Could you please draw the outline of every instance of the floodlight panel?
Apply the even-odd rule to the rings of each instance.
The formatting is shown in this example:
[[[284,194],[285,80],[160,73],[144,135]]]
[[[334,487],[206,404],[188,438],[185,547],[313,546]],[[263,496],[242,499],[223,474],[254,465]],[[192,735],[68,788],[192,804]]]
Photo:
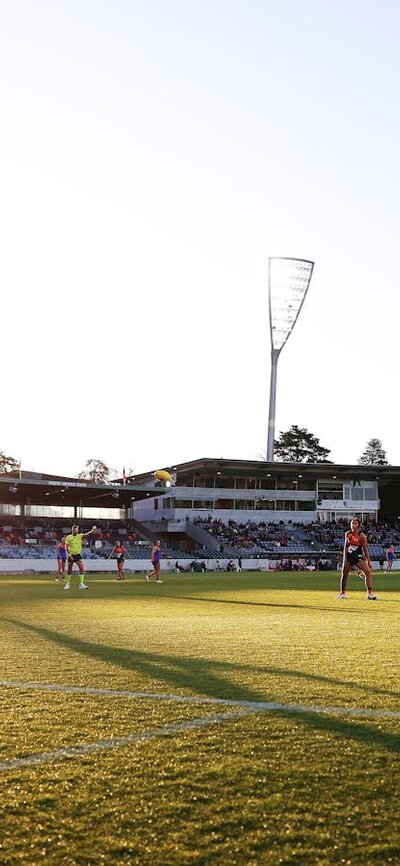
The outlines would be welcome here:
[[[271,340],[273,350],[280,352],[287,340],[294,327],[309,286],[313,270],[314,263],[307,260],[279,257],[270,257],[269,262],[269,297]]]

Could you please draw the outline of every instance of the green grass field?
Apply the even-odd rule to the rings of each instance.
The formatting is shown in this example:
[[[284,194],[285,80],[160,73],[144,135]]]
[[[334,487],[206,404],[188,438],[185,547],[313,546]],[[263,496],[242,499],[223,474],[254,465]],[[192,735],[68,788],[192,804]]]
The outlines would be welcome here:
[[[361,581],[349,578],[349,599],[337,602],[338,574],[277,575],[245,574],[166,575],[163,585],[148,584],[137,575],[120,584],[109,576],[88,576],[89,591],[78,593],[76,576],[69,594],[49,576],[1,577],[0,681],[2,734],[0,757],[0,861],[3,866],[44,863],[52,865],[141,864],[152,866],[279,864],[399,864],[400,693],[399,674],[400,575],[375,575],[376,602],[367,602]]]

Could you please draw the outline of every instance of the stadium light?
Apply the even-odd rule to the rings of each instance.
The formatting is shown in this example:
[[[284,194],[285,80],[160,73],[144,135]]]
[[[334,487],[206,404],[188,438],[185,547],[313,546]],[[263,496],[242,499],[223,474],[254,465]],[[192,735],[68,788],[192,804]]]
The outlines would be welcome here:
[[[286,257],[270,257],[268,261],[269,269],[269,302],[271,345],[271,368],[270,395],[268,423],[267,461],[273,461],[274,451],[276,401],[277,366],[279,356],[293,329],[306,296],[313,272],[314,262],[306,260]]]

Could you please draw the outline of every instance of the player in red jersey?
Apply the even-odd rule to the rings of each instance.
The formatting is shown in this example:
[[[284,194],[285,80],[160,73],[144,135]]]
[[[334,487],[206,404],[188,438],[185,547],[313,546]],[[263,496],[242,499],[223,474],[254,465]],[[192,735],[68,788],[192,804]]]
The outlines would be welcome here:
[[[124,569],[124,560],[127,552],[124,546],[119,542],[117,542],[114,547],[108,558],[109,560],[115,552],[117,559],[118,576],[116,580],[125,580]]]
[[[376,600],[376,596],[373,594],[371,572],[372,568],[366,535],[361,530],[361,523],[358,518],[353,518],[350,523],[350,530],[346,532],[343,555],[343,560],[341,576],[340,592],[337,599],[347,599],[346,590],[348,575],[354,569],[356,569],[364,574],[368,600]]]

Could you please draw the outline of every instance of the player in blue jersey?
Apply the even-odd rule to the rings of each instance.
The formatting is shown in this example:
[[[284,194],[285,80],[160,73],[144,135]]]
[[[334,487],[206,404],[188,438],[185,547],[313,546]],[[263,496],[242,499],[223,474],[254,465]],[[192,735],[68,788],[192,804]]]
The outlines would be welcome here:
[[[64,536],[60,543],[56,545],[57,557],[57,563],[58,569],[57,573],[56,580],[65,579],[65,571],[67,559],[67,551],[66,544]]]
[[[159,583],[163,582],[160,576],[160,562],[161,554],[160,549],[161,541],[157,539],[154,543],[151,554],[151,559],[153,570],[145,577],[148,583],[152,577],[155,576],[155,582]]]
[[[390,544],[387,549],[386,554],[387,564],[386,571],[388,572],[392,570],[395,557],[395,549],[393,544]]]

